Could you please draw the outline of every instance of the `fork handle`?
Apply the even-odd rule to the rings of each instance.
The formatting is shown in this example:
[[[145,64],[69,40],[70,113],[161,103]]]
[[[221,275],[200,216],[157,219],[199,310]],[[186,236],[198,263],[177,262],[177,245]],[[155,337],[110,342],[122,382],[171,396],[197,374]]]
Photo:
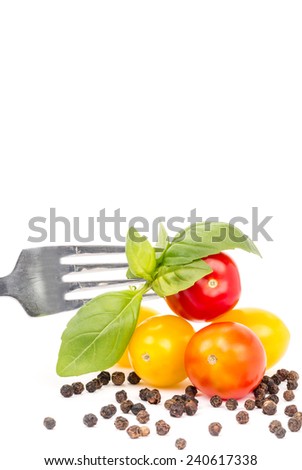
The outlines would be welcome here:
[[[5,277],[0,278],[0,296],[5,296],[10,295],[9,293],[8,282],[9,276],[5,276]]]

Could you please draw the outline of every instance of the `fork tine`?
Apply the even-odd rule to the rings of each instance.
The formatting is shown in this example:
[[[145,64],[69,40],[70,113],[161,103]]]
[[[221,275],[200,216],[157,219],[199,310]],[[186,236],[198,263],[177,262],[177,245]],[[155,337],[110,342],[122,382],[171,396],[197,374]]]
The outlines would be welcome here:
[[[143,298],[147,300],[151,299],[158,298],[157,294],[153,292],[147,292],[147,293],[143,295]],[[75,307],[75,308],[79,308],[81,306],[85,304],[89,301],[96,297],[97,296],[90,296],[86,298],[79,301],[80,303],[79,307]],[[73,302],[72,300],[67,300],[64,302]],[[74,302],[78,302],[77,300]]]
[[[74,272],[80,272],[87,273],[92,272],[96,269],[103,270],[113,269],[117,269],[128,268],[128,264],[126,263],[100,263],[94,262],[96,263],[88,264],[79,264],[71,263],[74,267]]]
[[[135,284],[144,282],[144,280],[142,279],[124,279],[122,280],[117,280],[95,281],[88,281],[80,282],[82,281],[74,282],[65,282],[65,284],[67,284],[68,289],[68,293],[76,291],[83,289],[94,288],[103,288],[108,286],[115,287],[113,286],[118,286],[122,284],[125,285],[129,284],[130,285],[135,285]]]
[[[114,253],[124,253],[125,251],[125,246],[119,245],[98,245],[100,246],[94,245],[81,245],[77,246],[73,246],[76,254],[90,254],[105,253],[109,254]]]

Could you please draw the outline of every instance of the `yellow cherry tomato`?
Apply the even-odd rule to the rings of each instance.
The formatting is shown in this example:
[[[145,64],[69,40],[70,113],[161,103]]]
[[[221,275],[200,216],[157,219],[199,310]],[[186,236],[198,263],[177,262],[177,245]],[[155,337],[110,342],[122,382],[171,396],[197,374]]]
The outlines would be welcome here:
[[[155,387],[168,387],[176,384],[187,377],[184,362],[184,356],[186,347],[194,332],[192,325],[184,319],[180,317],[172,315],[160,315],[147,320],[137,327],[129,343],[129,355],[131,364],[134,370],[146,383]]]
[[[160,314],[155,310],[151,308],[143,306],[141,306],[137,323],[137,326],[147,319],[156,315]],[[128,355],[128,346],[117,363],[120,367],[129,368],[131,368],[131,366]]]
[[[275,365],[284,355],[288,347],[290,338],[290,334],[288,329],[281,319],[271,312],[265,310],[254,308],[242,308],[232,310],[221,315],[213,320],[213,323],[230,321],[242,324],[250,328],[258,337],[261,341],[265,350],[267,358],[267,369],[268,369]]]

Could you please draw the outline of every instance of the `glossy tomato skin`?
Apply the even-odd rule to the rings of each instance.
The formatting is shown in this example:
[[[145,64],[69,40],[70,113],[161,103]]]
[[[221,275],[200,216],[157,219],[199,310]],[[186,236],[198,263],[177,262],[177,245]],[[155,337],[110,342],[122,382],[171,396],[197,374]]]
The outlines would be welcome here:
[[[172,315],[159,315],[146,320],[140,325],[136,329],[129,343],[129,358],[133,369],[146,383],[155,387],[169,387],[185,379],[186,375],[184,360],[185,349],[194,332],[192,325],[182,318]]]
[[[142,306],[141,305],[137,323],[137,327],[138,326],[144,321],[149,318],[159,314],[160,313],[150,307]],[[120,367],[128,368],[132,368],[129,360],[129,351],[128,346],[117,363]]]
[[[185,355],[185,365],[187,374],[193,385],[206,395],[210,396],[217,395],[224,399],[232,398],[239,399],[246,396],[250,392],[255,389],[262,379],[266,366],[266,355],[262,344],[257,336],[248,328],[240,324],[229,322],[223,322],[209,325],[195,333],[188,344]]]
[[[226,321],[237,322],[250,328],[258,337],[262,343],[266,352],[267,360],[267,369],[273,367],[284,355],[288,347],[290,339],[290,333],[287,327],[279,317],[268,311],[256,308],[241,308],[232,310],[214,319],[213,322],[224,322]]]
[[[241,286],[239,273],[236,264],[229,256],[224,253],[219,253],[202,259],[214,270],[210,274],[202,278],[189,288],[171,296],[166,297],[166,301],[174,313],[191,321],[209,321],[231,309],[235,306],[239,299],[241,292]]]

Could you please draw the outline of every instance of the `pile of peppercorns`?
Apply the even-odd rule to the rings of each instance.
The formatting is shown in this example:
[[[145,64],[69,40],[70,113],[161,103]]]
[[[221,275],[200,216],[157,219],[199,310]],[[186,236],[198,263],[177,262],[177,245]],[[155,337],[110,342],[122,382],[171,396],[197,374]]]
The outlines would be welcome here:
[[[249,420],[249,411],[256,409],[261,409],[263,414],[271,416],[276,414],[279,401],[279,394],[281,390],[281,383],[286,384],[286,388],[283,392],[283,399],[288,402],[294,400],[295,396],[294,390],[298,387],[299,376],[297,372],[280,369],[270,377],[265,375],[260,383],[253,392],[254,398],[247,398],[244,403],[245,410],[241,410],[234,416],[239,424],[247,424]],[[146,424],[150,419],[149,413],[142,402],[146,402],[152,405],[158,405],[161,401],[161,392],[157,389],[142,388],[139,392],[140,402],[135,403],[129,399],[126,390],[118,390],[115,394],[115,400],[123,414],[133,414],[139,424],[129,426],[129,420],[123,416],[116,416],[114,424],[117,430],[125,430],[132,440],[150,435],[150,429]],[[123,385],[126,379],[124,372],[116,371],[111,374],[107,371],[101,371],[96,377],[87,383],[75,382],[70,385],[66,384],[61,387],[60,392],[66,398],[80,394],[86,389],[90,394],[111,382],[115,385],[119,386]],[[176,394],[163,403],[171,418],[180,418],[184,415],[193,416],[197,413],[199,403],[196,397],[198,391],[195,386],[190,385],[185,388],[184,394]],[[284,414],[289,417],[287,424],[288,429],[292,432],[298,432],[302,426],[302,412],[298,410],[296,405],[292,404],[285,407]],[[223,403],[227,410],[234,411],[238,406],[238,401],[232,397],[224,401],[220,396],[215,395],[210,398],[210,404],[215,408],[221,407]],[[279,438],[283,438],[286,433],[286,429],[279,420],[273,420],[269,425],[269,431]],[[117,406],[109,404],[102,407],[100,411],[100,416],[105,419],[111,419],[117,412]],[[155,424],[156,433],[161,436],[166,435],[170,429],[170,425],[160,418]],[[94,427],[98,421],[96,414],[90,413],[83,416],[83,423],[88,427]],[[222,429],[222,424],[218,422],[213,422],[208,425],[209,434],[213,436],[218,436]],[[140,382],[140,377],[133,371],[127,375],[127,381],[134,386]],[[46,417],[43,423],[47,429],[53,429],[57,423],[52,417]],[[184,449],[186,445],[185,439],[179,437],[174,444],[179,449]]]

